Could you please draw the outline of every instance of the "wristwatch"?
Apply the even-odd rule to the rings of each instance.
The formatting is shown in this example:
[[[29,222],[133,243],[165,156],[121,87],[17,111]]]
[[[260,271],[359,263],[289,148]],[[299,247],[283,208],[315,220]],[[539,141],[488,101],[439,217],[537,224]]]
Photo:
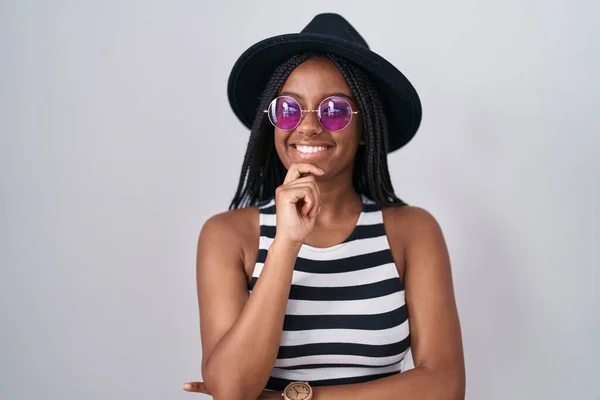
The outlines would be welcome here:
[[[308,382],[292,382],[287,385],[282,394],[285,400],[311,400],[313,396],[313,392],[311,387]]]

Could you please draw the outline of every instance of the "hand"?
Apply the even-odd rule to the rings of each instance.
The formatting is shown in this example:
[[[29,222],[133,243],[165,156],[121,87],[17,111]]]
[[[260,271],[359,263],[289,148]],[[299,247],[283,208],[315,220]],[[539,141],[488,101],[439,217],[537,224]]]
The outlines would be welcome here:
[[[210,393],[204,382],[188,382],[183,384],[183,390],[190,392],[202,393],[205,394],[210,395]]]
[[[282,185],[276,189],[276,210],[277,216],[276,239],[283,240],[298,244],[302,244],[314,226],[315,219],[321,207],[321,195],[316,183],[315,176],[323,176],[324,172],[313,164],[305,163],[294,163],[290,167]]]
[[[206,386],[203,382],[188,382],[183,385],[183,389],[188,392],[202,393],[210,396],[211,395]],[[257,400],[280,400],[283,398],[279,392],[275,392],[263,391]]]

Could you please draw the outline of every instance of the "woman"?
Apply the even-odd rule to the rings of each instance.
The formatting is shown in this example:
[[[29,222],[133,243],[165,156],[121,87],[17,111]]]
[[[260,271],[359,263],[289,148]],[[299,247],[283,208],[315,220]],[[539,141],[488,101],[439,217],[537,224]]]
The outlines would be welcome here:
[[[202,369],[204,381],[185,384],[184,390],[207,393],[217,399],[431,399],[464,399],[465,377],[460,325],[454,297],[449,258],[443,235],[435,219],[423,209],[406,205],[393,192],[385,154],[404,146],[415,134],[421,119],[420,99],[410,83],[398,70],[371,50],[352,26],[338,14],[320,14],[301,33],[269,38],[251,47],[239,58],[230,76],[228,94],[234,113],[252,130],[238,188],[229,211],[212,217],[203,226],[198,241],[197,278],[203,358]],[[401,373],[402,360],[411,347],[416,368]]]

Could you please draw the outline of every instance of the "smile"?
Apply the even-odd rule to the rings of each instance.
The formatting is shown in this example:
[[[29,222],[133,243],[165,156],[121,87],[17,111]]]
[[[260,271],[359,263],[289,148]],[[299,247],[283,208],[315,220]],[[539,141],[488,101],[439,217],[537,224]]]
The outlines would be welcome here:
[[[315,161],[322,158],[327,157],[331,152],[334,146],[326,145],[315,145],[317,146],[295,144],[290,146],[293,150],[294,157],[303,160],[308,160]]]
[[[298,151],[304,154],[309,154],[321,152],[325,151],[331,147],[332,146],[312,146],[298,145],[294,145],[294,148]]]

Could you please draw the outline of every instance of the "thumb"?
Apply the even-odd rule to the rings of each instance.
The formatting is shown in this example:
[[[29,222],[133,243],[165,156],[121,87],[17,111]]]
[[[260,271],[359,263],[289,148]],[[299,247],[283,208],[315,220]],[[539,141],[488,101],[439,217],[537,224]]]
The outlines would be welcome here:
[[[183,389],[186,391],[199,393],[210,394],[208,389],[204,383],[202,382],[188,382],[183,385]]]

